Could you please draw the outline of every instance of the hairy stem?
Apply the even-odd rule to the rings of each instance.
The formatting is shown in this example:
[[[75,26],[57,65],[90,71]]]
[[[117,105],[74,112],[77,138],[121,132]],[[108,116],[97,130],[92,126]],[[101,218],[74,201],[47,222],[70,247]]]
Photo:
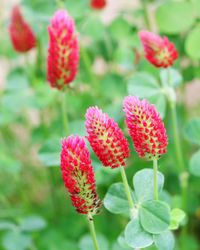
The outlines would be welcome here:
[[[133,209],[134,207],[134,203],[132,198],[130,189],[128,183],[125,171],[123,166],[121,166],[120,169],[123,182],[124,186],[128,201],[130,208]]]
[[[100,250],[97,239],[95,228],[93,218],[89,213],[88,216],[88,222],[90,230],[91,235],[93,242],[95,250]]]
[[[154,193],[154,199],[157,200],[158,200],[158,189],[157,178],[158,166],[157,159],[154,159],[153,162],[153,167],[154,177],[153,181]]]
[[[87,73],[90,79],[91,83],[92,86],[93,84],[93,92],[98,92],[99,88],[99,84],[97,80],[92,71],[92,64],[90,58],[88,54],[83,47],[81,50],[81,54],[84,65]]]
[[[62,111],[63,127],[63,134],[65,135],[69,135],[68,119],[67,109],[66,98],[65,93],[62,93]]]
[[[142,8],[143,8],[144,15],[144,19],[145,23],[147,29],[151,31],[151,24],[148,11],[148,7],[146,1],[147,0],[140,0]]]
[[[184,165],[183,154],[182,152],[180,139],[178,130],[177,115],[176,111],[176,107],[175,103],[170,103],[171,115],[173,130],[174,139],[175,151],[176,156],[178,165],[180,171],[183,171],[184,169]]]

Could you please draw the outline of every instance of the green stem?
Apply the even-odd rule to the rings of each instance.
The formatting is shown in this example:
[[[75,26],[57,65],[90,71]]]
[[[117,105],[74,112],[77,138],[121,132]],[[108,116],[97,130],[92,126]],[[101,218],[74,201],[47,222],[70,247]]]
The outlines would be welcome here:
[[[67,109],[66,98],[65,93],[62,93],[62,111],[63,127],[63,134],[65,135],[69,135],[68,119]]]
[[[92,71],[92,64],[90,58],[88,54],[83,47],[81,50],[81,56],[86,70],[91,82],[91,84],[93,84],[94,91],[98,90],[99,88],[99,84],[97,80]]]
[[[148,7],[146,1],[147,0],[140,0],[143,10],[144,14],[144,19],[147,29],[151,31],[151,25],[148,11]]]
[[[88,222],[90,230],[90,231],[92,238],[95,250],[100,250],[97,239],[95,228],[93,218],[89,213],[88,216]]]
[[[43,59],[43,55],[42,44],[40,40],[41,39],[37,39],[37,49],[36,64],[36,69],[35,69],[36,71],[36,75],[41,75],[43,71],[42,67]]]
[[[181,172],[182,171],[184,170],[184,163],[183,156],[182,152],[180,139],[178,129],[177,116],[176,111],[176,107],[175,103],[170,103],[171,114],[173,130],[174,140],[175,150],[178,166]]]
[[[158,166],[157,159],[154,159],[153,162],[153,167],[154,177],[153,181],[154,193],[154,199],[157,200],[158,200],[158,189],[157,178]]]
[[[134,208],[134,204],[131,194],[127,179],[125,171],[123,166],[121,166],[120,169],[123,182],[124,186],[128,201],[130,208],[132,209]]]
[[[61,0],[56,0],[56,3],[57,7],[62,9],[63,7],[64,9],[64,2]]]

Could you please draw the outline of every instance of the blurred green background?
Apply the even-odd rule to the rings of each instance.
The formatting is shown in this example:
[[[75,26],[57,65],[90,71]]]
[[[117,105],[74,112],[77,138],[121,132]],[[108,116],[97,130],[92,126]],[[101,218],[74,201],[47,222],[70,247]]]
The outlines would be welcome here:
[[[66,97],[70,133],[85,135],[84,122],[85,111],[89,106],[98,105],[118,122],[127,135],[122,109],[122,101],[125,95],[132,94],[144,98],[155,104],[164,119],[169,137],[168,153],[160,161],[160,171],[164,173],[166,178],[165,185],[166,195],[173,207],[182,207],[188,215],[184,225],[176,233],[176,249],[185,250],[200,250],[200,153],[199,149],[200,143],[200,48],[200,0],[183,1],[109,0],[104,10],[96,11],[90,8],[89,0],[63,0],[64,6],[75,20],[77,30],[79,34],[80,56],[79,72],[70,90],[66,93]],[[60,143],[61,138],[66,136],[62,123],[61,105],[62,93],[50,87],[46,80],[46,64],[48,41],[47,27],[51,18],[58,7],[54,0],[23,0],[20,4],[24,17],[32,27],[39,41],[39,46],[26,54],[19,54],[13,50],[8,31],[11,10],[16,1],[9,1],[1,0],[0,5],[0,189],[0,250],[23,250],[27,249],[36,250],[92,250],[91,242],[85,216],[76,214],[62,181],[59,165]],[[176,171],[176,164],[170,114],[167,101],[165,85],[166,75],[164,70],[159,70],[150,65],[142,56],[142,47],[139,41],[137,32],[142,29],[148,29],[168,36],[170,40],[174,42],[179,52],[179,58],[171,72],[173,79],[173,86],[177,96],[177,108],[180,137],[184,154],[184,160],[189,174],[187,187],[185,191],[185,200],[184,209],[180,195],[179,176]],[[100,238],[100,244],[103,250],[124,250],[117,239],[127,223],[127,217],[111,214],[103,208],[101,213],[95,217],[96,230]],[[115,182],[120,181],[120,175],[118,170],[105,169],[91,151],[99,195],[103,199],[110,185]],[[127,175],[131,184],[133,174],[139,169],[150,167],[149,163],[138,158],[130,140],[131,156],[128,163]]]

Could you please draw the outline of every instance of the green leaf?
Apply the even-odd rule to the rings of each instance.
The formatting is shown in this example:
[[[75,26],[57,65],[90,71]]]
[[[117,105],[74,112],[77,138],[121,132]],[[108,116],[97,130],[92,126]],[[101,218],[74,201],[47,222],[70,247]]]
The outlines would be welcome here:
[[[177,34],[181,32],[183,32],[187,30],[192,26],[195,21],[193,13],[193,7],[191,3],[183,1],[179,2],[172,1],[168,1],[161,5],[160,6],[156,11],[156,21],[160,32],[162,32],[170,34]]]
[[[104,36],[105,27],[101,21],[101,20],[96,17],[98,16],[90,16],[85,20],[87,21],[83,24],[82,33],[82,34],[91,38],[92,38],[92,42],[93,41],[101,40]]]
[[[161,69],[160,72],[161,84],[162,82],[163,87],[167,87],[169,86],[176,87],[180,85],[183,81],[183,78],[181,74],[176,70],[172,68],[168,69]]]
[[[148,98],[149,102],[155,105],[157,111],[160,113],[162,119],[163,118],[165,117],[166,109],[166,98],[164,94],[162,93],[159,94],[154,96],[152,96]]]
[[[22,167],[21,162],[20,162],[17,160],[10,157],[12,156],[5,153],[6,152],[1,152],[0,155],[0,172],[3,171],[10,173],[11,173],[15,174],[20,172]]]
[[[200,145],[200,118],[195,118],[191,120],[187,125],[185,129],[185,135],[188,140],[193,143]]]
[[[174,230],[178,229],[179,226],[184,219],[185,219],[186,215],[184,211],[178,208],[175,208],[171,210],[171,219],[169,228],[170,230]]]
[[[39,158],[44,165],[48,167],[57,166],[61,165],[60,164],[60,160],[61,142],[61,138],[59,137],[55,137],[51,139],[50,139],[40,148],[39,153]]]
[[[193,8],[195,15],[197,18],[200,17],[200,1],[198,0],[195,0],[191,1],[191,2],[193,6]]]
[[[30,232],[34,231],[38,231],[45,228],[47,226],[46,222],[42,217],[34,215],[30,216],[26,218],[23,218],[20,222],[20,229],[23,231]]]
[[[6,250],[25,250],[32,245],[32,241],[30,236],[17,231],[11,231],[7,233],[6,233],[3,238],[3,245]]]
[[[86,235],[82,237],[79,243],[79,246],[80,250],[95,250],[92,239],[90,235]],[[108,242],[104,236],[102,235],[97,235],[97,237],[98,243],[101,248],[101,249],[108,250],[109,250],[109,247]]]
[[[160,88],[155,78],[150,74],[143,72],[139,72],[141,73],[137,73],[129,79],[128,84],[128,93],[131,95],[137,96],[140,98],[144,98],[156,95],[160,92]]]
[[[120,42],[122,38],[122,41],[127,43],[127,36],[129,36],[132,32],[131,28],[132,28],[128,22],[123,18],[121,17],[119,17],[113,21],[109,27],[110,33],[113,39],[114,38],[117,42],[118,40],[118,38],[121,37]]]
[[[124,233],[121,233],[117,239],[117,244],[118,242],[119,248],[121,250],[130,250],[134,248],[129,247],[126,242],[125,239]]]
[[[150,200],[151,201],[146,201],[142,203],[139,209],[139,211],[140,221],[142,226],[145,230],[146,231],[153,234],[159,234],[163,232],[168,228],[170,221],[170,211],[169,206],[165,203],[160,201]]]
[[[185,43],[185,50],[188,55],[193,59],[199,59],[200,57],[199,45],[200,37],[200,27],[194,27],[196,28],[192,29],[186,38]]]
[[[192,156],[189,163],[189,169],[190,173],[194,175],[195,176],[196,176],[200,177],[200,150],[198,151],[192,155]]]
[[[160,234],[156,235],[154,235],[154,238],[155,244],[158,250],[172,250],[174,249],[175,241],[173,234],[168,230]]]
[[[153,236],[144,230],[140,224],[139,220],[137,219],[132,219],[128,224],[125,229],[125,238],[126,242],[130,247],[135,248],[144,248],[150,246],[153,242]]]
[[[0,222],[0,230],[11,230],[16,228],[16,225],[15,224],[10,222],[11,221],[3,220],[1,221]]]
[[[116,183],[112,185],[111,185],[104,199],[104,205],[107,210],[115,214],[129,214],[129,205],[127,199],[126,193],[125,192],[123,183]]]
[[[152,200],[154,196],[153,189],[153,178],[154,174],[152,169],[142,169],[135,174],[133,178],[133,184],[137,200],[141,202],[147,201],[148,200]],[[164,183],[164,177],[162,173],[158,172],[157,174],[158,186],[158,192],[160,193],[162,190]]]
[[[139,72],[141,73],[136,73],[134,76],[129,79],[128,84],[128,93],[131,95],[137,96],[140,98],[147,98],[151,103],[155,104],[156,108],[157,108],[158,112],[160,112],[162,118],[164,118],[166,107],[166,99],[163,93],[163,90],[159,85],[155,78],[150,74],[143,72]]]
[[[28,87],[28,81],[27,77],[24,73],[24,72],[19,71],[15,70],[15,71],[10,72],[8,76],[6,86],[6,90],[15,91],[22,91]]]

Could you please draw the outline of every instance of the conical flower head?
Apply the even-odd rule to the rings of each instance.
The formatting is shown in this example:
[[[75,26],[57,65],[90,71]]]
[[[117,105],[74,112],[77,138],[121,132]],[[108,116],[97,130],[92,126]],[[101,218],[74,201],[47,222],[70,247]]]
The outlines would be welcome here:
[[[102,110],[97,107],[91,107],[87,110],[86,117],[86,129],[88,134],[87,138],[93,150],[102,163],[106,167],[116,168],[120,166],[125,166],[125,162],[129,155],[129,150],[128,143],[119,127],[117,123],[115,123],[113,119],[109,118],[107,114],[103,113]]]
[[[24,53],[30,50],[36,46],[36,39],[35,35],[32,30],[32,29],[29,25],[24,19],[22,15],[18,6],[14,6],[16,7],[13,7],[11,15],[11,20],[9,28],[10,38],[12,42],[13,48],[18,52]]]
[[[156,111],[155,107],[145,100],[140,100],[136,97],[131,96],[127,96],[124,100],[123,107],[126,117],[126,123],[136,151],[140,157],[144,157],[149,160],[155,159],[159,158],[162,154],[166,153],[166,149],[168,142],[167,134],[163,123],[158,112]]]
[[[62,89],[74,80],[76,76],[79,62],[79,57],[78,38],[75,29],[74,21],[68,14],[65,10],[58,10],[54,15],[48,28],[49,36],[48,61],[47,74],[47,78],[53,88]]]
[[[98,197],[96,190],[96,186],[95,181],[94,172],[91,164],[90,155],[83,138],[78,136],[70,136],[64,140],[63,138],[60,160],[62,176],[65,186],[70,194],[73,206],[75,207],[78,213],[85,214],[89,214],[93,215],[96,214],[101,206],[101,202]]]
[[[152,64],[157,67],[167,68],[168,67],[172,66],[174,62],[178,57],[178,53],[173,43],[169,41],[167,37],[160,37],[160,36],[150,32],[146,31],[140,31],[139,34],[140,39],[142,43],[144,50],[145,58]]]
[[[90,4],[91,6],[91,8],[99,10],[104,8],[106,5],[106,0],[91,0]]]

